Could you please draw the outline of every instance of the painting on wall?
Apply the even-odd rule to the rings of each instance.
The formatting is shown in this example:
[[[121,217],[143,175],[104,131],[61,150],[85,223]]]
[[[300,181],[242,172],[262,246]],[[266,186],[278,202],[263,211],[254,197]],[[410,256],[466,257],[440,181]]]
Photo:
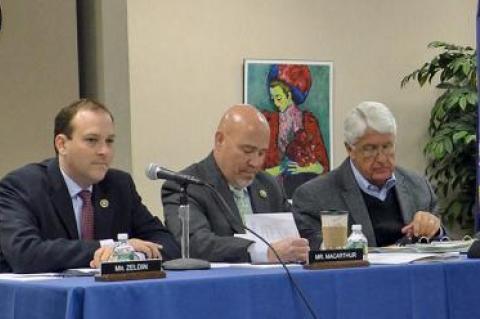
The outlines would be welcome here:
[[[265,160],[265,171],[276,177],[283,186],[289,199],[298,186],[320,174],[324,174],[331,170],[332,155],[332,63],[300,60],[261,60],[245,59],[244,64],[244,102],[255,106],[264,114],[270,125],[270,141]]]

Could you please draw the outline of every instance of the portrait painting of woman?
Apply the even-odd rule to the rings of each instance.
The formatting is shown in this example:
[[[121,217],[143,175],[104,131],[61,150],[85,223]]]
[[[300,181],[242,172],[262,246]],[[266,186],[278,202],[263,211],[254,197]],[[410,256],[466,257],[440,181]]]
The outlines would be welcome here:
[[[262,111],[269,123],[270,129],[270,141],[265,160],[265,170],[278,179],[283,185],[289,198],[295,189],[304,182],[318,175],[330,171],[329,151],[324,138],[324,132],[329,136],[329,127],[322,129],[319,120],[314,112],[328,116],[330,111],[329,99],[322,101],[329,101],[322,105],[321,100],[314,101],[312,97],[319,97],[318,91],[315,96],[312,90],[319,87],[313,85],[316,78],[312,75],[311,66],[304,64],[280,63],[272,63],[266,68],[263,64],[263,89],[267,99],[247,100],[246,102],[255,105]],[[328,86],[323,88],[323,92],[330,92],[329,81]],[[312,108],[316,106],[324,109],[323,113]],[[251,98],[262,96],[260,94],[250,94]],[[323,123],[330,124],[328,117]],[[253,88],[247,84],[247,88]]]

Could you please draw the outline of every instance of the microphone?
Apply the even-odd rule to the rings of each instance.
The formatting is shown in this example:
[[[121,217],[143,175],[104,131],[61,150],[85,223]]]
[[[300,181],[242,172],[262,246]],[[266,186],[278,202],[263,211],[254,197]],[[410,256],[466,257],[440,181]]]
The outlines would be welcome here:
[[[182,197],[180,200],[179,215],[182,222],[182,234],[181,242],[182,258],[168,261],[164,263],[165,269],[175,270],[198,269],[210,269],[210,263],[204,260],[194,259],[189,257],[189,208],[187,196],[187,190],[186,185],[191,184],[195,184],[204,186],[211,191],[225,209],[230,216],[237,220],[243,229],[248,231],[267,245],[272,251],[286,272],[289,280],[299,295],[313,319],[318,319],[310,303],[306,298],[303,292],[297,284],[285,263],[269,242],[263,237],[245,225],[242,220],[235,215],[228,204],[223,197],[215,187],[192,176],[180,174],[151,163],[146,169],[146,175],[150,180],[162,179],[174,181],[182,185],[181,193],[185,197],[184,202],[182,205]]]
[[[182,185],[191,184],[202,185],[206,185],[206,183],[200,180],[195,177],[189,175],[185,175],[169,170],[151,162],[147,167],[145,171],[147,177],[152,180],[161,179],[177,182],[177,183]]]

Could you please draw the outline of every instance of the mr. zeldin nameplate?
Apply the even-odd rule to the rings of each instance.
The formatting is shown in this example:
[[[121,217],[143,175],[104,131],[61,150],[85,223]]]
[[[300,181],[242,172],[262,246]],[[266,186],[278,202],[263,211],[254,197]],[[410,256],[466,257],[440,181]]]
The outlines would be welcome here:
[[[112,281],[127,280],[150,279],[166,278],[165,272],[163,271],[162,260],[158,259],[149,259],[151,260],[135,261],[105,262],[101,263],[100,274],[95,276],[95,281]]]
[[[322,269],[339,268],[343,268],[365,266],[369,265],[368,261],[363,260],[363,249],[341,249],[337,250],[329,250],[309,251],[309,260],[308,264],[304,265],[304,268],[309,269]]]

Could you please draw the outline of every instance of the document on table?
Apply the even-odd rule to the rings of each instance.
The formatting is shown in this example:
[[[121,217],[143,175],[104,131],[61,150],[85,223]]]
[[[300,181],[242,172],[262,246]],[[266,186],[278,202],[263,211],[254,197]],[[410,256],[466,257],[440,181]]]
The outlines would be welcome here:
[[[99,273],[99,269],[85,268],[78,268],[74,269],[68,269],[63,272],[59,273],[39,273],[27,274],[5,273],[0,273],[0,280],[26,281],[34,281],[54,279],[58,279],[66,277],[92,276]]]
[[[279,268],[284,267],[280,264],[261,264],[241,263],[210,263],[211,267],[212,268],[247,268],[260,269],[275,268]],[[302,267],[302,264],[288,263],[285,265],[289,268]]]
[[[45,273],[25,274],[5,273],[1,273],[3,274],[0,274],[0,280],[24,281],[36,281],[43,280],[58,279],[64,277],[59,273]]]
[[[100,273],[99,269],[95,268],[74,268],[72,269],[68,269],[66,270],[61,274],[65,277],[76,277],[93,276]]]
[[[405,264],[418,262],[439,261],[446,260],[459,257],[461,253],[455,252],[451,252],[447,253],[368,253],[368,261],[372,264],[388,264],[392,265],[399,264]]]

